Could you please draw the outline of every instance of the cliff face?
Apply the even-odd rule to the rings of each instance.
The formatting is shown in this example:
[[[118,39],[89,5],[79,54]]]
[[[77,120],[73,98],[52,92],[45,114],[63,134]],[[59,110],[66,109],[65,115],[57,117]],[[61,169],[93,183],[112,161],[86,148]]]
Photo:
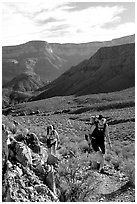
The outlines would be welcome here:
[[[92,56],[98,49],[102,47],[107,46],[119,45],[127,43],[135,43],[135,35],[131,35],[133,36],[128,36],[110,41],[100,42],[94,42],[78,44],[74,44],[68,43],[69,44],[48,43],[45,41],[31,41],[27,43],[21,45],[13,46],[7,46],[2,48],[2,78],[3,84],[8,81],[15,77],[23,72],[30,71],[40,75],[40,78],[45,82],[54,80],[56,78],[71,67],[76,65],[82,61]]]
[[[15,46],[3,47],[2,54],[3,58],[2,62],[3,72],[3,82],[8,81],[12,79],[14,77],[26,71],[35,73],[39,75],[43,81],[47,81],[51,80],[60,74],[60,70],[62,66],[63,66],[65,61],[61,58],[55,54],[53,52],[50,46],[47,42],[43,41],[34,41],[21,45]]]
[[[82,57],[83,55],[86,56],[84,59],[87,59],[92,55],[95,54],[95,53],[99,48],[109,46],[121,45],[123,44],[134,43],[135,41],[135,35],[130,35],[132,36],[121,37],[123,38],[114,39],[110,41],[100,41],[85,43],[78,44],[70,43],[62,44],[54,43],[50,43],[50,47],[51,46],[53,51],[60,56],[66,57],[73,56],[71,57],[78,55]]]
[[[124,45],[116,46],[100,48],[89,60],[86,60],[74,67],[73,67],[60,76],[60,77],[44,88],[42,93],[35,98],[37,99],[41,99],[54,96],[65,95],[72,95],[70,94],[82,95],[95,93],[108,92],[118,91],[127,88],[135,86],[135,44],[126,44]]]

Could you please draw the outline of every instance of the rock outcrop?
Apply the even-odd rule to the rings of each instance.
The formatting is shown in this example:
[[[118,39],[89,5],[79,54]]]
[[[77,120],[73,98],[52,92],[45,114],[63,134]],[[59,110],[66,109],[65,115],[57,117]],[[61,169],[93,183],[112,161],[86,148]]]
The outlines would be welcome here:
[[[55,177],[55,173],[59,160],[53,155],[49,155],[46,147],[44,147],[44,144],[40,142],[36,135],[33,133],[29,133],[25,134],[25,132],[19,135],[18,128],[18,123],[16,131],[12,131],[11,127],[15,126],[13,122],[5,117],[3,117],[2,134],[2,140],[3,144],[2,149],[2,185],[3,183],[2,200],[5,202],[55,202],[59,201],[56,188]],[[48,162],[49,158],[54,158],[51,164]],[[54,167],[56,163],[56,168]]]

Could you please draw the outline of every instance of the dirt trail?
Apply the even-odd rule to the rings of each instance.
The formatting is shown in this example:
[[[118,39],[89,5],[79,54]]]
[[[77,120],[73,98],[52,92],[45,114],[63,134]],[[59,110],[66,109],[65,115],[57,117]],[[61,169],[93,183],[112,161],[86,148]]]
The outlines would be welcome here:
[[[119,196],[120,196],[124,187],[125,186],[129,184],[128,179],[121,171],[116,171],[110,164],[105,162],[104,168],[104,172],[103,174],[99,173],[98,172],[97,170],[89,168],[87,168],[87,170],[94,178],[92,185],[92,191],[89,195],[88,201],[90,202],[99,201],[105,202],[106,201],[111,201],[113,197],[113,201],[115,201],[117,193],[119,192]],[[121,199],[122,201],[126,201],[124,195]],[[125,191],[127,190],[126,188]]]

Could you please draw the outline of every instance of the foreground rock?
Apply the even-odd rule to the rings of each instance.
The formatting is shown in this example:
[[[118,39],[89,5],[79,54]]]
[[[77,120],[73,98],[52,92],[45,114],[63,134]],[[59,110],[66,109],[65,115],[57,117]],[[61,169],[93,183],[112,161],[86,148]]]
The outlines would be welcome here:
[[[43,145],[38,142],[38,138],[34,137],[35,134],[18,135],[16,130],[14,134],[8,129],[10,129],[6,122],[2,127],[3,131],[2,130],[3,142],[3,148],[2,179],[3,189],[2,198],[4,202],[54,202],[59,201],[57,194],[56,186],[55,181],[55,163],[57,169],[57,164],[59,160],[53,155],[52,156],[48,155],[47,150]],[[52,163],[47,162],[53,158],[55,159]],[[12,125],[12,121],[7,121]]]
[[[53,192],[49,189],[47,185],[43,184],[43,183],[39,178],[32,170],[24,168],[24,166],[18,163],[14,165],[9,161],[8,162],[8,166],[7,183],[8,187],[6,196],[4,201],[9,202],[45,202],[58,201],[58,199]]]

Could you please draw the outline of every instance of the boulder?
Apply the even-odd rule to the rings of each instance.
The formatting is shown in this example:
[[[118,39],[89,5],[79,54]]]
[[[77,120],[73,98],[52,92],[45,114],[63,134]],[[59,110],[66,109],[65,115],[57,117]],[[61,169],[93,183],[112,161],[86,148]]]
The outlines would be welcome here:
[[[13,140],[9,146],[8,144],[9,150],[9,155],[10,153],[9,157],[11,161],[17,160],[20,163],[24,166],[27,166],[32,165],[32,161],[31,152],[30,148],[28,147],[24,144],[20,142],[18,142],[15,140]]]
[[[40,153],[40,143],[38,138],[35,133],[28,133],[26,139],[27,144],[30,149],[33,149],[31,150],[35,153]]]
[[[47,148],[45,148],[34,133],[26,135],[20,127],[22,125],[17,125],[17,132],[15,133],[11,132],[12,121],[8,118],[4,116],[3,118],[2,133],[2,187],[2,201],[5,202],[54,202],[59,201],[55,193],[55,183],[54,178],[55,176],[51,165],[47,164],[48,152]],[[39,147],[39,151],[33,148],[32,144]],[[31,147],[32,149],[28,148]]]
[[[26,144],[26,136],[23,134],[21,133],[19,134],[14,137],[18,142],[22,142]]]
[[[8,167],[7,169],[8,152],[8,147],[7,142],[8,136],[5,131],[6,130],[6,126],[4,125],[2,125],[2,187],[3,185],[2,190],[2,201],[5,201],[7,193],[7,188],[8,186],[7,181],[6,177],[7,179],[7,171]]]

